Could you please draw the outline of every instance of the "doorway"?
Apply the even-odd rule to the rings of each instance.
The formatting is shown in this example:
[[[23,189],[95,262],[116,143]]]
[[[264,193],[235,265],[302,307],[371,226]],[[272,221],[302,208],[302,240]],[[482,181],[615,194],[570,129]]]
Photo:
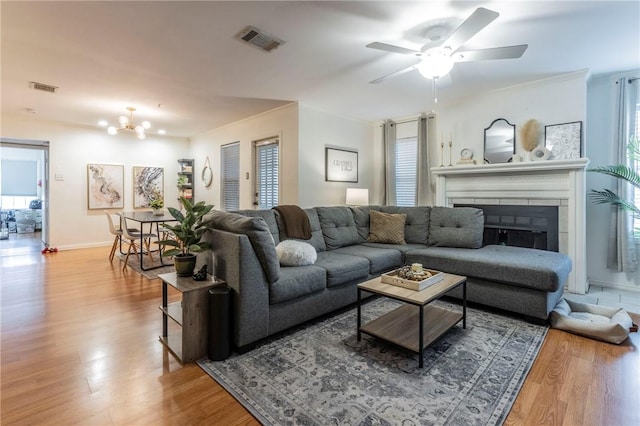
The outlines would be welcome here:
[[[1,138],[0,143],[0,255],[9,255],[22,252],[39,250],[49,245],[49,141],[21,140]]]

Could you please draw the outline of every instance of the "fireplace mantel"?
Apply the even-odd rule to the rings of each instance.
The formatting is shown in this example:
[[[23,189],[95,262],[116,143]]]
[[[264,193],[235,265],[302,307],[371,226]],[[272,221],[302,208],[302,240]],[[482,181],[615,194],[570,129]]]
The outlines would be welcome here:
[[[586,269],[586,227],[585,204],[586,200],[585,173],[589,160],[585,158],[571,160],[559,160],[513,163],[470,165],[431,168],[431,172],[436,180],[436,206],[452,206],[456,204],[495,204],[544,205],[559,206],[562,212],[560,216],[561,236],[560,252],[567,254],[573,261],[573,270],[566,285],[569,292],[584,294],[588,288]]]

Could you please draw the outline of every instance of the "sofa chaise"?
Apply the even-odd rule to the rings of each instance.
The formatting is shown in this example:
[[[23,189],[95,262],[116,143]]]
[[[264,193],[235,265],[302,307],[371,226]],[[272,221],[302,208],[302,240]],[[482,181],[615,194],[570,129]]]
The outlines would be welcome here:
[[[335,206],[304,209],[311,228],[310,238],[302,242],[313,247],[316,259],[313,263],[299,266],[281,266],[276,250],[279,243],[288,239],[281,215],[275,210],[246,210],[235,212],[213,211],[205,217],[210,227],[204,238],[211,244],[213,256],[205,256],[209,269],[233,289],[233,342],[240,350],[268,336],[353,303],[357,297],[357,284],[407,264],[420,263],[427,268],[467,276],[467,297],[469,301],[512,312],[537,322],[545,322],[563,293],[563,288],[571,269],[571,260],[564,254],[534,249],[493,245],[482,246],[484,220],[482,210],[465,207],[404,207],[382,206],[352,207]],[[460,298],[462,293],[459,289],[447,295]],[[395,230],[395,235],[385,236],[388,230]]]

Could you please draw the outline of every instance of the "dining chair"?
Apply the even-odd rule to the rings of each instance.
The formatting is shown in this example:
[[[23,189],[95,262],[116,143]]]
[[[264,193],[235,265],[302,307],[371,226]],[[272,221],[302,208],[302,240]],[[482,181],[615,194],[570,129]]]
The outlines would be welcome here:
[[[139,254],[138,250],[143,251],[145,248],[150,260],[153,261],[153,259],[150,248],[152,238],[156,238],[158,236],[154,233],[136,232],[131,232],[127,226],[126,218],[122,212],[118,212],[119,216],[120,216],[122,225],[121,236],[122,239],[128,246],[127,252],[123,267],[123,272],[127,268],[129,256],[133,253],[135,257]],[[139,247],[138,240],[142,239],[145,247]]]
[[[112,261],[114,257],[117,248],[120,243],[121,247],[122,236],[121,225],[116,226],[114,222],[112,214],[108,210],[104,210],[108,220],[108,225],[110,233],[114,236],[114,240],[109,256],[109,260]],[[139,229],[135,228],[129,228],[128,230],[133,233],[139,232]]]

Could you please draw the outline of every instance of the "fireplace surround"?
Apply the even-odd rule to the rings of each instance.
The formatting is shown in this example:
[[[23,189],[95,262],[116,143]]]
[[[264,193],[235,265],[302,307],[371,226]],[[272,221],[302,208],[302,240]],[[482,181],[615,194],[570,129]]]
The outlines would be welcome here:
[[[436,180],[436,196],[435,205],[452,207],[457,205],[508,206],[544,206],[557,208],[558,244],[558,251],[567,255],[572,259],[573,268],[566,285],[566,290],[573,293],[585,294],[588,289],[586,269],[586,205],[585,170],[590,160],[583,158],[572,160],[556,160],[532,162],[472,165],[445,167],[432,167],[431,171]]]

